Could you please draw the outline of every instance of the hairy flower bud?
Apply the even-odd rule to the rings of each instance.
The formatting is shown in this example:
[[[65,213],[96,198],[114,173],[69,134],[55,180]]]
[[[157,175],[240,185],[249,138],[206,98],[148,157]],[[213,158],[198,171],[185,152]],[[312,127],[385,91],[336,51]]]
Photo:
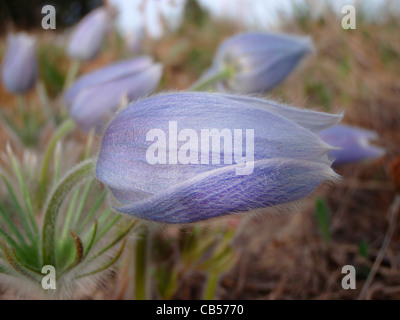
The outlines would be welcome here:
[[[249,94],[252,93],[261,93],[269,90],[281,83],[307,53],[312,52],[312,43],[310,38],[268,33],[256,32],[250,32],[234,36],[226,40],[220,45],[211,68],[211,72],[216,73],[222,72],[227,69],[231,75],[227,78],[216,83],[218,90]],[[206,74],[210,74],[209,70]]]
[[[325,180],[334,178],[335,174],[330,167],[331,163],[327,153],[333,149],[317,136],[317,132],[335,124],[341,119],[341,115],[333,115],[288,107],[267,100],[234,95],[198,92],[162,94],[139,101],[130,105],[116,116],[105,131],[96,169],[97,178],[110,189],[118,203],[114,207],[119,212],[131,214],[138,218],[165,223],[189,223],[234,213],[246,212],[251,210],[290,204],[307,196]]]

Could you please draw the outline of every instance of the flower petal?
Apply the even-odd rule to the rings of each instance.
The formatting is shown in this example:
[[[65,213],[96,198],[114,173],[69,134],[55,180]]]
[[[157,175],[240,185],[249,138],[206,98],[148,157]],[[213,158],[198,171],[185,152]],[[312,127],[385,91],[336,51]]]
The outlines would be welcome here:
[[[321,131],[337,124],[341,121],[343,114],[331,114],[323,112],[319,112],[312,110],[296,108],[276,103],[274,101],[253,97],[235,95],[223,94],[224,97],[237,101],[253,105],[277,114],[289,119],[295,122],[301,126],[313,132],[317,133]]]
[[[115,208],[118,212],[131,214],[138,218],[165,223],[191,223],[207,219],[223,216],[227,214],[245,212],[252,210],[290,203],[306,197],[316,189],[324,180],[335,178],[336,175],[328,165],[308,161],[278,158],[276,159],[265,159],[254,162],[254,171],[251,175],[242,176],[236,175],[236,168],[241,164],[225,167],[204,173],[143,200]]]

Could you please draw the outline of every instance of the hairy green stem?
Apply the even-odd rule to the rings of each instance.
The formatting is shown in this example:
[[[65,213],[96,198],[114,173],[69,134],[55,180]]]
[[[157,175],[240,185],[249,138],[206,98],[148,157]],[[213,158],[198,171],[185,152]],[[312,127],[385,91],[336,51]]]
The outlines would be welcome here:
[[[28,108],[26,96],[22,94],[18,94],[17,97],[17,109],[22,119],[24,127],[27,123],[27,108]]]
[[[37,86],[37,91],[41,107],[44,115],[46,119],[48,119],[52,116],[53,112],[52,108],[51,108],[48,94],[45,86],[43,82],[41,81],[40,81]]]
[[[72,83],[75,79],[78,74],[80,67],[80,61],[78,60],[73,60],[68,70],[66,78],[64,84],[63,88],[63,92],[64,92],[70,87]]]
[[[56,242],[55,238],[56,234],[57,220],[61,205],[69,192],[80,183],[91,176],[93,174],[94,166],[94,162],[88,159],[77,166],[62,179],[52,193],[46,206],[44,212],[44,219],[42,235],[42,253],[43,265],[51,265],[55,267],[57,266],[56,255]]]
[[[42,203],[47,191],[49,168],[51,160],[53,154],[58,141],[75,127],[75,123],[72,119],[68,119],[61,125],[52,138],[47,147],[44,154],[40,176],[40,182],[39,186],[40,190],[40,203]]]
[[[214,300],[215,295],[215,291],[219,281],[219,272],[210,272],[208,275],[207,281],[205,286],[204,295],[204,300]]]
[[[148,299],[148,283],[149,269],[148,264],[150,247],[151,239],[151,233],[147,226],[143,225],[138,239],[136,240],[134,260],[135,262],[135,296],[136,300],[144,300]]]

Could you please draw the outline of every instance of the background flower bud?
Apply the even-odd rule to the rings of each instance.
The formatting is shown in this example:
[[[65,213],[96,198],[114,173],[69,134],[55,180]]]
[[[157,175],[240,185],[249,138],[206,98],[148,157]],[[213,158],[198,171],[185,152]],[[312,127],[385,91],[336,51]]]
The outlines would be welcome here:
[[[386,152],[382,148],[370,145],[370,140],[373,140],[377,138],[376,132],[347,125],[336,125],[319,133],[320,138],[331,145],[338,148],[337,150],[331,150],[330,155],[334,160],[334,164],[339,165],[375,158],[382,156]]]
[[[229,91],[241,93],[261,93],[271,89],[283,81],[286,77],[306,54],[312,51],[312,43],[310,38],[306,37],[296,37],[287,35],[268,33],[252,32],[237,35],[228,39],[221,44],[218,50],[212,66],[211,70],[217,73],[227,68],[231,68],[232,76],[225,80],[217,82],[217,88],[221,91]]]
[[[112,21],[110,14],[106,8],[101,7],[91,12],[80,21],[72,33],[67,50],[68,54],[71,58],[84,61],[93,59],[100,51],[106,33],[109,29]]]
[[[154,62],[148,55],[134,59],[128,60],[110,65],[101,69],[80,77],[67,92],[65,96],[65,100],[70,110],[70,115],[84,130],[88,130],[93,127],[100,126],[106,121],[107,117],[115,112],[124,95],[131,101],[147,95],[154,91],[160,80],[162,73],[162,65]]]
[[[20,33],[13,35],[9,35],[7,41],[7,50],[2,65],[2,78],[5,88],[10,92],[18,94],[26,92],[34,86],[38,77],[38,70],[36,52],[36,39],[24,33]]]
[[[235,212],[241,212],[291,203],[307,196],[323,181],[335,177],[328,154],[332,148],[321,140],[313,131],[318,132],[317,126],[310,124],[319,118],[325,128],[340,121],[340,116],[303,110],[297,112],[301,119],[297,122],[285,116],[291,108],[278,105],[267,100],[227,95],[198,92],[164,94],[138,101],[130,105],[116,116],[105,131],[97,164],[96,173],[99,180],[108,186],[119,203],[115,208],[120,212],[131,214],[139,218],[166,223],[189,223],[221,216]],[[254,171],[247,175],[238,175],[236,169],[244,164],[219,162],[179,164],[164,163],[149,164],[146,157],[146,151],[153,142],[147,140],[147,133],[154,128],[168,133],[169,121],[177,121],[178,130],[193,129],[200,138],[203,129],[254,130]],[[163,149],[166,153],[175,152],[188,141],[178,140],[176,147],[168,145]],[[197,159],[207,156],[202,149],[198,148]],[[234,143],[232,153],[238,151],[239,146]],[[223,150],[220,159],[224,159]],[[305,120],[309,113],[309,121]]]

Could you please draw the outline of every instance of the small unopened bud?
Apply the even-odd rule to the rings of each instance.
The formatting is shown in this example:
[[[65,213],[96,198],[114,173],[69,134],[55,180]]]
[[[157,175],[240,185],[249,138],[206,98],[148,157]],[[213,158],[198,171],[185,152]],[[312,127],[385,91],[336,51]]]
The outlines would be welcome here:
[[[36,83],[38,76],[38,70],[36,52],[36,39],[24,33],[20,33],[13,35],[9,35],[7,43],[7,50],[2,65],[2,79],[5,87],[10,93],[20,94],[30,90]]]
[[[92,59],[100,52],[104,38],[110,26],[112,20],[110,12],[105,8],[101,7],[92,11],[80,21],[71,36],[68,47],[68,53],[71,58],[83,61]]]
[[[232,75],[227,79],[217,82],[217,88],[221,91],[229,91],[248,94],[253,93],[261,93],[269,90],[281,83],[305,55],[313,50],[311,38],[305,37],[298,37],[279,34],[256,32],[250,32],[237,35],[228,39],[221,44],[218,50],[211,70],[216,73],[226,70],[231,70]]]

